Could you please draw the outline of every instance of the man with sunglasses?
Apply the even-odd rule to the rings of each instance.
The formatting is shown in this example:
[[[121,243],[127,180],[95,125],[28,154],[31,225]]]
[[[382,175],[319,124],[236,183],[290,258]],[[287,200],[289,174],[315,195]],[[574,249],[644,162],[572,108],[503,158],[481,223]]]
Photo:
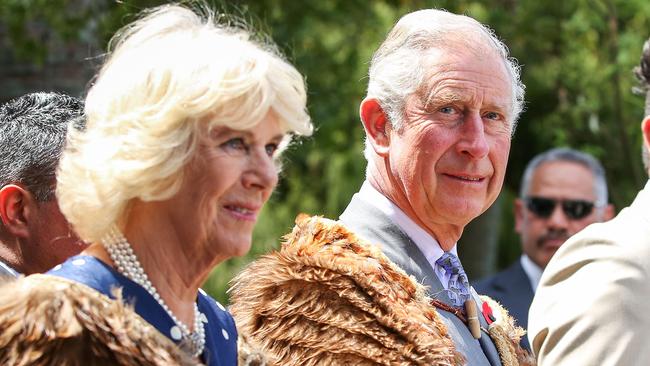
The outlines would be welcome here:
[[[605,223],[592,225],[567,241],[546,268],[530,309],[529,326],[529,339],[540,366],[587,365],[650,365],[650,307],[648,303],[650,296],[650,182],[647,182],[630,206],[624,209],[613,219]],[[649,174],[648,153],[650,146],[650,92],[646,97],[645,119],[641,123],[644,146],[643,158]],[[647,92],[650,85],[650,39],[645,44],[640,68],[635,71]]]
[[[539,154],[528,163],[521,182],[520,197],[515,200],[514,212],[515,216],[515,230],[520,234],[523,255],[507,269],[477,283],[475,287],[478,292],[489,296],[498,301],[507,308],[520,326],[527,328],[528,311],[543,270],[560,246],[570,237],[592,223],[604,221],[613,218],[613,206],[607,203],[608,198],[607,185],[603,167],[593,156],[568,148],[555,148]],[[522,337],[522,346],[530,349],[527,339]]]

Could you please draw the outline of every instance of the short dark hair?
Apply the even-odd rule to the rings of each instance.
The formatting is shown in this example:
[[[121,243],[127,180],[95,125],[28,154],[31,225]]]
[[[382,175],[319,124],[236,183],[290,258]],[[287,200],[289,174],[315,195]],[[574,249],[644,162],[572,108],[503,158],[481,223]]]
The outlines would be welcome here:
[[[48,201],[54,198],[55,178],[56,169],[66,138],[67,126],[72,123],[78,128],[82,128],[84,124],[83,111],[83,103],[80,99],[66,95],[52,92],[40,92],[27,94],[9,101],[0,107],[0,186],[12,183],[19,183],[32,193],[36,200],[42,202]]]

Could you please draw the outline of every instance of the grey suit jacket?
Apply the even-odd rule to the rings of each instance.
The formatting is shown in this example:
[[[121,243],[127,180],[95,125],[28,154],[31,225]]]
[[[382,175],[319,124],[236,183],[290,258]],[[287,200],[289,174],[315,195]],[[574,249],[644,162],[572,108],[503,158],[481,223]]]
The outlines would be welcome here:
[[[545,269],[530,309],[529,320],[529,338],[532,347],[538,358],[538,365],[561,366],[589,365],[608,366],[650,366],[650,314],[648,302],[650,298],[650,180],[631,205],[620,212],[616,218],[604,223],[593,224],[569,239],[555,254]]]
[[[527,330],[529,308],[533,299],[534,293],[529,279],[521,265],[520,259],[518,259],[508,268],[494,275],[481,280],[476,283],[474,287],[479,294],[487,295],[497,301],[507,309],[510,315],[514,317],[518,325]],[[522,337],[520,342],[523,348],[530,350],[530,346],[526,337]]]
[[[340,217],[341,221],[358,236],[380,247],[385,255],[408,274],[413,276],[421,283],[428,287],[430,296],[450,305],[451,302],[429,263],[416,245],[403,231],[378,209],[368,204],[355,195],[346,209]],[[467,359],[467,365],[484,365],[497,366],[501,365],[497,350],[488,334],[484,332],[479,340],[474,339],[466,325],[453,314],[443,310],[439,311],[445,323],[457,349]],[[487,329],[487,325],[483,317],[479,315],[482,327]],[[480,309],[481,303],[475,292],[472,292]]]

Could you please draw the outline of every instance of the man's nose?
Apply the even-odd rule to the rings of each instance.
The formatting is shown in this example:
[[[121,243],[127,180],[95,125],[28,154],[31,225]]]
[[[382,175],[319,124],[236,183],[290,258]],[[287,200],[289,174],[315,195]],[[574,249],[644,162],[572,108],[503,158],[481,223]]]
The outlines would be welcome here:
[[[480,159],[486,156],[489,152],[489,145],[485,133],[484,123],[479,113],[470,113],[465,119],[463,124],[461,134],[462,134],[458,146],[460,154],[466,154],[476,159]]]
[[[550,227],[559,228],[564,228],[568,227],[569,219],[564,212],[561,204],[559,202],[554,208],[550,216],[547,220],[547,224],[548,223]]]

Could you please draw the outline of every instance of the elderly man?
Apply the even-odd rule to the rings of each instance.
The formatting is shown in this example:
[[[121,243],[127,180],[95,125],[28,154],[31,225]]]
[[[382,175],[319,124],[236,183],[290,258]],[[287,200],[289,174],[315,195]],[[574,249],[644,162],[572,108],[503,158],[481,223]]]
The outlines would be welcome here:
[[[650,348],[647,341],[650,336],[650,312],[648,312],[647,299],[650,292],[650,181],[630,206],[624,209],[613,219],[605,223],[592,225],[568,240],[558,251],[544,272],[530,310],[529,325],[529,339],[540,365],[650,365]],[[650,91],[646,97],[645,119],[641,123],[644,146],[644,159],[649,175],[648,152],[650,145]],[[650,84],[650,39],[645,43],[641,66],[637,71],[647,91]]]
[[[519,68],[508,55],[506,48],[488,28],[471,18],[437,10],[421,10],[401,17],[371,60],[367,95],[360,105],[360,116],[366,135],[367,178],[336,224],[326,220],[299,218],[293,233],[287,236],[281,252],[259,260],[237,278],[233,294],[233,311],[239,328],[284,362],[291,364],[362,364],[366,362],[425,364],[501,365],[504,358],[512,365],[515,354],[495,346],[489,324],[497,319],[471,288],[456,253],[456,244],[467,224],[490,207],[502,188],[513,130],[522,107],[524,90],[519,78]],[[518,342],[508,339],[500,343]],[[477,307],[484,313],[477,316]]]
[[[341,221],[361,237],[381,245],[383,252],[400,267],[428,287],[430,295],[451,306],[458,307],[471,296],[467,279],[456,255],[456,244],[466,224],[489,208],[501,190],[509,152],[511,135],[522,107],[523,87],[520,82],[518,68],[508,57],[505,47],[487,28],[471,18],[434,10],[424,10],[407,15],[400,20],[374,55],[370,66],[368,92],[360,107],[360,115],[366,134],[366,181],[341,216]],[[466,325],[453,313],[442,310],[457,348],[471,365],[499,364],[497,352],[487,335],[474,340]],[[454,291],[450,282],[454,272],[461,272],[459,291]]]
[[[71,122],[82,123],[83,105],[79,99],[56,93],[33,93],[11,100],[0,107],[0,221],[0,273],[11,276],[44,272],[82,250],[85,246],[71,231],[67,222],[59,210],[54,191],[56,182],[55,171],[65,141],[67,126]]]
[[[592,223],[608,220],[613,216],[613,206],[608,203],[607,184],[603,167],[595,158],[588,154],[567,148],[555,148],[539,154],[528,163],[522,179],[519,198],[514,202],[515,230],[520,234],[523,255],[505,270],[479,282],[475,286],[478,293],[487,295],[503,304],[522,327],[527,328],[528,311],[543,270],[557,250],[568,238]],[[522,345],[529,349],[527,338],[522,338]]]

